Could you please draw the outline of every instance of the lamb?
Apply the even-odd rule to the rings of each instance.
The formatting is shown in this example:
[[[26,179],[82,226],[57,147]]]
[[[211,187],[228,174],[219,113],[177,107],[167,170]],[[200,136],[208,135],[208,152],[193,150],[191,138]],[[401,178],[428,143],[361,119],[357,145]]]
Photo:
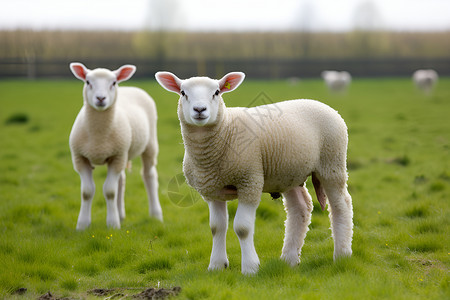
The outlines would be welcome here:
[[[129,161],[135,157],[141,155],[143,167],[142,175],[149,199],[149,211],[150,215],[162,221],[162,212],[158,196],[158,182],[156,166],[157,162],[158,147],[156,126],[157,116],[155,104],[152,98],[144,91],[135,87],[118,87],[118,83],[129,79],[134,74],[136,67],[132,65],[125,65],[114,71],[101,68],[90,70],[80,63],[71,63],[70,68],[74,75],[85,83],[83,90],[84,104],[75,121],[71,131],[69,141],[74,169],[79,173],[81,180],[81,207],[76,227],[77,231],[86,229],[91,224],[91,209],[95,188],[93,177],[93,170],[95,165],[107,164],[108,168],[106,180],[103,186],[103,191],[107,206],[107,226],[120,229],[121,222],[125,217],[124,195],[125,189],[125,169]]]
[[[340,71],[331,71],[327,70],[329,71],[323,71],[321,74],[322,78],[324,79],[325,83],[331,92],[335,92],[337,93],[346,91],[346,90],[350,84],[352,79],[350,73],[349,73],[345,71],[338,72]]]
[[[420,69],[422,70],[417,70],[414,72],[412,77],[413,81],[417,88],[427,95],[431,95],[436,84],[438,80],[438,75],[436,71],[431,69]]]
[[[347,190],[346,156],[348,139],[346,124],[337,112],[325,104],[312,100],[293,100],[249,108],[227,108],[221,95],[237,88],[245,77],[244,73],[238,72],[229,73],[219,80],[214,80],[207,77],[194,77],[183,81],[170,72],[158,72],[155,76],[160,85],[169,91],[179,94],[178,114],[185,150],[183,169],[188,184],[197,190],[208,204],[210,215],[209,221],[213,238],[209,270],[223,269],[229,266],[226,250],[226,233],[228,225],[228,217],[226,201],[238,198],[238,206],[233,225],[241,246],[241,270],[244,275],[258,272],[259,262],[253,240],[256,211],[264,191],[275,197],[282,195],[287,214],[285,235],[281,258],[292,266],[298,264],[301,251],[311,218],[312,200],[304,184],[310,174],[320,204],[323,210],[328,197],[332,233],[334,240],[334,259],[352,254],[353,215],[351,197]]]

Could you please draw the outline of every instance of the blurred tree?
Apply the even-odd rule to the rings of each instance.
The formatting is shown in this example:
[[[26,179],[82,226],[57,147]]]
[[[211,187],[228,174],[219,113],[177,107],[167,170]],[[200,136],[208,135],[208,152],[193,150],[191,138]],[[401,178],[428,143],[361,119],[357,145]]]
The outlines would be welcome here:
[[[353,35],[355,44],[356,55],[363,57],[370,57],[376,54],[376,48],[382,41],[378,39],[382,36],[376,33],[383,30],[383,19],[375,3],[371,0],[367,0],[356,6],[353,17],[354,27],[355,31]]]
[[[146,23],[146,31],[157,33],[153,37],[152,41],[155,52],[155,57],[158,63],[157,69],[164,69],[164,63],[167,56],[168,44],[168,32],[175,31],[182,29],[181,12],[180,6],[182,1],[174,0],[150,0],[148,3],[148,11]]]
[[[302,56],[306,58],[310,56],[312,37],[315,24],[315,10],[313,5],[311,1],[307,0],[302,3],[298,16],[299,15],[298,19],[294,22],[294,29],[299,31],[299,37],[301,45],[302,52]]]
[[[353,19],[354,24],[354,28],[359,31],[378,31],[383,30],[384,26],[383,18],[376,4],[372,0],[368,0],[359,4],[355,9]]]

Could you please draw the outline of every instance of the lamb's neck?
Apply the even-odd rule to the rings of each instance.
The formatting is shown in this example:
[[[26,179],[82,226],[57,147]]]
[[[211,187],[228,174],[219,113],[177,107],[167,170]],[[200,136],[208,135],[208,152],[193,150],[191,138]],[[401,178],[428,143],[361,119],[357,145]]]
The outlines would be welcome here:
[[[89,132],[103,134],[109,132],[113,127],[114,122],[116,114],[116,110],[115,105],[113,105],[104,111],[99,111],[87,104],[85,104],[85,114],[86,118],[85,121],[89,128]]]
[[[226,112],[215,125],[200,127],[183,123],[181,125],[184,144],[187,152],[190,153],[189,157],[199,166],[210,167],[221,161],[229,143],[230,131],[230,127],[228,123]]]

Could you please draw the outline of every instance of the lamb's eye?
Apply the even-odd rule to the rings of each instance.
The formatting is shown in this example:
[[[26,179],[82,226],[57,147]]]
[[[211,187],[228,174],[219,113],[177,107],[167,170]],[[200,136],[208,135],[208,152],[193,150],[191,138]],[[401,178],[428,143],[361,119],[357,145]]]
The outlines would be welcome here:
[[[112,84],[112,86],[115,86],[117,82],[115,80]]]
[[[88,80],[87,79],[86,83],[89,87],[90,84],[90,81]]]
[[[185,92],[183,90],[180,92],[182,96],[185,96]]]
[[[217,90],[216,89],[215,96],[218,96],[220,92],[221,91]]]

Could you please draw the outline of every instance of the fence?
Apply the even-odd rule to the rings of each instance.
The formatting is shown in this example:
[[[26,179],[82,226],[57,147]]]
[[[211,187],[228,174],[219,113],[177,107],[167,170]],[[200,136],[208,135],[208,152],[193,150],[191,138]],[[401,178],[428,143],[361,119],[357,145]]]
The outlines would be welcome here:
[[[183,78],[199,75],[203,75],[218,78],[231,71],[244,71],[249,79],[271,79],[297,77],[302,78],[310,78],[319,77],[322,70],[347,70],[355,77],[383,77],[410,76],[414,70],[425,68],[435,69],[442,76],[450,76],[450,56],[449,58],[429,59],[353,59],[331,60],[322,59],[310,60],[279,59],[205,60],[150,60],[123,58],[111,59],[86,59],[81,61],[91,68],[102,67],[114,69],[125,63],[135,64],[138,68],[135,78],[152,78],[157,71],[164,70],[171,71]],[[63,78],[72,76],[69,67],[70,60],[53,60],[34,58],[12,58],[8,59],[0,59],[0,78],[27,78],[31,79],[42,78]]]

